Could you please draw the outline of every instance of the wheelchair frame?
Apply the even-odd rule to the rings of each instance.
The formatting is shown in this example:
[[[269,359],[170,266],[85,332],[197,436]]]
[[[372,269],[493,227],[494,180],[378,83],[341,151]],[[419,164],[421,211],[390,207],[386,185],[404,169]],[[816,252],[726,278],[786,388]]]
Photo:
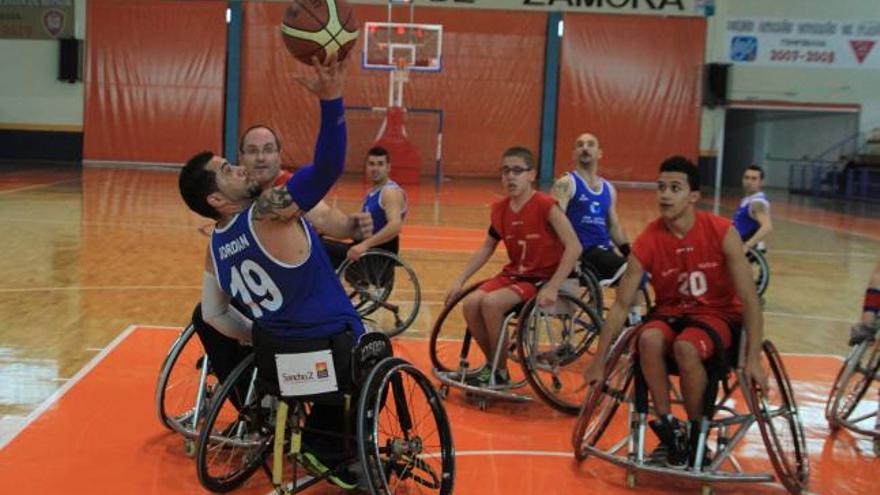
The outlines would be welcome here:
[[[361,318],[365,321],[370,322],[370,316],[381,310],[386,310],[393,315],[395,322],[394,328],[384,328],[380,326],[376,329],[391,337],[398,335],[410,327],[418,315],[421,303],[421,292],[419,280],[413,269],[398,255],[389,251],[374,248],[366,251],[358,261],[353,261],[346,259],[337,269],[337,275],[347,291],[348,295]],[[400,275],[392,273],[390,286],[381,283],[381,279],[385,277],[384,273],[374,274],[370,273],[365,275],[375,275],[374,280],[368,280],[366,287],[353,287],[346,279],[346,275],[353,266],[366,265],[371,261],[375,261],[379,258],[388,258],[387,268],[401,267],[413,284],[413,306],[411,312],[402,319],[399,314],[401,306],[389,300],[389,296],[394,292],[394,279]]]
[[[578,298],[564,291],[560,291],[557,307],[549,311],[536,308],[536,298],[531,299],[515,306],[505,316],[492,361],[489,365],[492,372],[488,388],[467,384],[467,379],[475,375],[475,368],[471,367],[468,358],[473,339],[469,331],[465,332],[456,365],[447,366],[438,356],[438,344],[443,325],[447,317],[462,300],[482,285],[483,280],[465,288],[452,303],[444,307],[433,327],[429,347],[432,364],[432,375],[441,382],[440,393],[445,398],[451,388],[461,389],[476,400],[481,411],[486,409],[490,399],[518,402],[533,401],[532,395],[513,391],[530,384],[535,393],[554,408],[568,414],[577,414],[579,403],[568,403],[556,397],[540,377],[539,372],[549,372],[552,376],[550,388],[561,388],[561,382],[557,374],[558,367],[567,365],[586,354],[598,336],[602,321],[591,307]],[[538,346],[548,344],[529,338],[529,331],[534,333],[535,325],[546,324],[546,317],[561,315],[570,320],[572,325],[583,323],[570,318],[575,306],[589,317],[592,324],[586,328],[588,334],[570,352],[556,356],[557,360],[547,359],[542,364],[533,357]],[[526,378],[501,387],[495,385],[495,371],[499,366],[500,354],[497,350],[503,345],[506,337],[511,351],[511,361],[518,362]],[[550,354],[558,354],[569,342],[554,342],[551,337],[549,344],[553,350]]]
[[[278,494],[297,493],[337,473],[355,461],[359,464],[372,494],[390,495],[396,492],[387,479],[393,474],[400,480],[409,478],[441,495],[452,494],[455,475],[454,450],[449,422],[441,401],[427,377],[409,363],[399,358],[387,357],[373,365],[362,384],[356,412],[357,431],[336,432],[308,430],[305,421],[310,402],[294,398],[285,398],[260,390],[256,378],[258,372],[253,353],[236,367],[221,388],[207,415],[197,443],[196,467],[200,483],[213,492],[227,492],[239,486],[262,467]],[[302,433],[307,430],[314,433],[346,439],[357,444],[357,456],[352,448],[350,460],[320,475],[299,476]],[[407,391],[421,391],[435,419],[440,450],[438,454],[427,454],[424,458],[440,457],[441,471],[436,474],[421,456],[425,444],[417,434],[412,436],[413,423],[406,396]],[[225,449],[253,449],[243,455],[240,468],[227,476],[214,476],[208,471],[210,450]],[[241,407],[234,407],[236,420],[219,432],[214,431],[219,415],[229,413],[222,409],[236,389],[240,390],[240,379],[248,379],[248,387]],[[379,423],[390,394],[395,408],[395,418],[399,423],[401,439],[380,438]],[[291,465],[289,481],[285,482],[284,460]],[[413,387],[403,384],[404,374],[414,381]],[[350,411],[350,396],[346,397],[346,410]]]
[[[880,377],[880,339],[874,339],[863,341],[851,349],[835,379],[825,409],[825,416],[833,433],[841,428],[872,438],[874,456],[880,456],[880,390],[878,390],[878,405],[874,411],[853,416],[861,401]],[[871,426],[871,419],[875,420]]]
[[[632,488],[637,482],[637,473],[643,472],[701,481],[703,495],[711,493],[711,482],[769,482],[775,478],[771,473],[745,473],[733,452],[753,424],[757,423],[776,475],[788,491],[796,494],[805,489],[809,475],[809,464],[802,424],[786,372],[775,348],[768,340],[763,342],[762,350],[770,365],[770,379],[777,384],[785,407],[775,410],[768,405],[768,398],[760,388],[746,379],[743,369],[745,360],[746,337],[741,337],[734,384],[726,382],[731,373],[722,378],[721,399],[717,400],[711,418],[702,417],[693,466],[683,469],[648,464],[646,453],[647,411],[637,411],[635,386],[637,327],[630,327],[622,334],[611,348],[606,362],[604,383],[591,387],[572,434],[572,442],[576,458],[582,461],[591,455],[627,469],[627,484]],[[623,402],[629,407],[626,432],[621,439],[615,438],[610,447],[596,446]],[[792,433],[796,460],[794,466],[785,456],[775,428],[769,421],[783,417]],[[744,396],[748,411],[740,414],[731,404],[733,394],[738,388]],[[716,452],[706,467],[701,464],[714,434]],[[721,470],[725,464],[729,464],[732,470]],[[742,384],[748,384],[748,390],[743,389]],[[682,404],[680,398],[672,404]]]

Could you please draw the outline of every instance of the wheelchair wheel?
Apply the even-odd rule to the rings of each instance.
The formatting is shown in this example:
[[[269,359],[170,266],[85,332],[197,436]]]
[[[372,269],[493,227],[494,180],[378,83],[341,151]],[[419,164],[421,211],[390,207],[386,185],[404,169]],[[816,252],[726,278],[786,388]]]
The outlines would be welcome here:
[[[516,342],[520,365],[530,384],[537,394],[555,409],[568,414],[577,414],[583,401],[582,394],[577,391],[582,382],[582,374],[585,367],[595,356],[595,350],[602,321],[594,310],[580,299],[565,293],[560,293],[556,307],[548,310],[540,309],[535,297],[524,306],[519,323]]]
[[[170,349],[168,354],[163,362],[157,382],[155,399],[158,416],[163,425],[172,430],[187,435],[193,435],[196,430],[196,415],[203,419],[207,406],[204,400],[217,386],[217,378],[206,368],[207,356],[193,325],[189,325],[180,334]]]
[[[576,295],[599,315],[601,316],[605,314],[603,291],[597,277],[590,268],[585,269],[577,268],[577,274],[579,291]]]
[[[371,493],[388,495],[400,493],[432,493],[442,495],[452,494],[455,475],[454,450],[450,425],[441,399],[426,376],[406,361],[391,357],[382,361],[373,368],[365,381],[358,404],[358,425],[357,429],[359,454]]]
[[[337,273],[344,288],[361,318],[371,323],[373,327],[391,337],[401,333],[411,326],[417,316],[421,300],[420,286],[415,272],[399,257],[393,253],[378,249],[370,249],[359,260],[354,262],[347,260],[339,266]]]
[[[631,394],[635,365],[635,355],[634,346],[636,331],[632,329],[625,331],[611,348],[605,366],[605,380],[601,383],[590,386],[576,422],[572,436],[572,444],[576,460],[584,460],[588,455],[586,446],[595,446],[609,425],[621,403],[626,402]]]
[[[750,264],[755,282],[758,296],[762,297],[766,291],[769,283],[770,275],[770,269],[765,257],[761,252],[753,248],[746,253],[746,257]]]
[[[771,342],[764,341],[762,348],[770,373],[767,390],[763,390],[758,385],[753,383],[748,387],[756,418],[768,455],[780,481],[790,493],[797,494],[805,489],[809,476],[809,462],[803,428],[789,379],[779,354]]]
[[[839,428],[840,422],[848,419],[871,386],[880,369],[880,340],[872,342],[863,342],[853,348],[848,356],[836,378],[826,406],[825,414],[831,428],[835,429]]]
[[[447,306],[443,308],[434,323],[429,343],[429,352],[433,368],[438,371],[445,372],[459,370],[463,362],[467,363],[467,369],[475,370],[486,363],[486,360],[476,343],[467,329],[467,324],[462,314],[461,301],[470,294],[479,288],[483,281],[481,281],[464,288],[460,294]]]
[[[227,492],[241,485],[262,465],[273,441],[274,430],[269,423],[270,412],[263,407],[262,400],[253,388],[254,366],[254,355],[249,355],[234,369],[212,402],[203,427],[200,432],[196,456],[197,472],[200,483],[207,489],[214,492]]]

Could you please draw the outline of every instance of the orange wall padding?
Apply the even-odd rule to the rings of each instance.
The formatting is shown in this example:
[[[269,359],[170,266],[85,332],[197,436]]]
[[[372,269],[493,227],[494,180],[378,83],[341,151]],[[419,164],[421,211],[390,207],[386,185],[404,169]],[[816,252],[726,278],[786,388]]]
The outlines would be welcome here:
[[[84,160],[94,160],[181,163],[196,152],[205,149],[220,151],[223,131],[224,91],[226,44],[225,1],[179,1],[145,0],[134,2],[121,2],[117,0],[89,0],[87,8],[87,41],[84,130]]]
[[[644,16],[566,14],[562,44],[556,148],[556,175],[571,168],[574,140],[582,131],[596,134],[604,151],[604,157],[600,164],[600,173],[607,178],[634,181],[654,181],[659,163],[667,156],[680,153],[696,161],[699,145],[701,88],[700,79],[704,54],[705,20],[701,18],[668,18]]]
[[[405,106],[440,108],[446,113],[443,139],[443,168],[446,175],[496,176],[502,151],[512,145],[524,145],[537,151],[539,141],[546,21],[545,13],[420,8],[416,10],[416,22],[444,25],[443,70],[440,74],[412,74],[405,91]],[[299,165],[311,159],[317,127],[317,102],[292,80],[298,75],[308,75],[308,68],[294,60],[284,47],[278,29],[285,4],[247,2],[245,6],[242,63],[242,91],[240,128],[244,129],[256,123],[265,123],[277,129],[283,142],[285,164]],[[351,64],[345,99],[349,106],[385,106],[387,102],[388,73],[360,69],[360,41]],[[385,21],[387,16],[385,6],[355,5],[359,21]],[[433,156],[423,157],[422,173],[433,174]],[[362,140],[375,136],[350,136]],[[352,141],[349,148],[364,145]]]

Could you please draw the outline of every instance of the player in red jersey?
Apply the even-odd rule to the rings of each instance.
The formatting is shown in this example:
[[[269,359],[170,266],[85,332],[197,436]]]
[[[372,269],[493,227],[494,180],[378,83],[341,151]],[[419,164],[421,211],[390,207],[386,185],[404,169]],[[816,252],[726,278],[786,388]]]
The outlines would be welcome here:
[[[579,241],[568,219],[552,197],[532,187],[536,176],[534,156],[529,150],[521,147],[514,147],[505,151],[502,158],[501,175],[508,196],[492,205],[491,225],[482,246],[472,257],[461,274],[453,283],[446,297],[447,304],[461,291],[463,284],[490,259],[500,240],[504,242],[510,261],[497,276],[487,281],[463,301],[464,317],[475,340],[489,360],[493,359],[505,313],[517,304],[537,296],[539,305],[548,306],[555,304],[560,286],[573,269],[582,249]],[[497,350],[501,353],[495,379],[496,386],[510,383],[506,368],[507,345]],[[476,378],[475,385],[482,386],[489,384],[492,378],[491,368],[487,367]],[[535,284],[546,281],[539,292]]]
[[[727,219],[694,209],[699,197],[699,178],[696,166],[684,157],[672,157],[661,163],[657,194],[660,217],[648,225],[633,244],[627,270],[618,289],[617,297],[602,329],[597,355],[603,356],[622,328],[644,272],[649,273],[656,296],[656,308],[641,327],[637,345],[641,369],[651,394],[658,419],[650,423],[662,442],[652,455],[652,461],[678,467],[687,465],[690,450],[684,425],[670,414],[669,385],[667,374],[667,357],[673,358],[680,371],[680,386],[688,419],[698,422],[703,410],[703,398],[708,380],[704,364],[718,352],[731,346],[733,333],[739,326],[744,325],[747,335],[746,375],[760,384],[765,384],[766,374],[761,363],[761,344],[763,340],[763,321],[755,286],[739,235]],[[585,383],[599,383],[603,378],[603,361],[594,359],[585,371]]]

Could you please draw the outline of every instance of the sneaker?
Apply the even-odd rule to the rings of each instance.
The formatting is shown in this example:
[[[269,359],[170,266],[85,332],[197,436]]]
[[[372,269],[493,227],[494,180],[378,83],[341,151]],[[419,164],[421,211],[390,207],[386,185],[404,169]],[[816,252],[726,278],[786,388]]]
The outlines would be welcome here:
[[[668,414],[650,422],[649,425],[660,440],[660,445],[649,455],[649,461],[653,464],[662,464],[668,467],[677,468],[683,468],[687,466],[688,458],[688,448],[686,428],[684,423],[672,416]]]
[[[493,387],[506,387],[510,382],[509,372],[505,369],[496,370],[494,376],[494,384],[491,384],[492,378],[492,370],[488,367],[484,367],[477,375],[466,378],[466,383],[469,385],[482,388]]]
[[[874,325],[867,324],[863,322],[860,322],[853,324],[850,330],[850,338],[848,344],[850,346],[855,346],[863,342],[873,340],[878,327]]]
[[[358,482],[357,475],[346,468],[336,470],[331,473],[330,468],[323,464],[314,453],[304,450],[297,454],[297,460],[306,470],[311,475],[315,477],[326,477],[331,483],[346,490],[353,490],[358,488]]]

